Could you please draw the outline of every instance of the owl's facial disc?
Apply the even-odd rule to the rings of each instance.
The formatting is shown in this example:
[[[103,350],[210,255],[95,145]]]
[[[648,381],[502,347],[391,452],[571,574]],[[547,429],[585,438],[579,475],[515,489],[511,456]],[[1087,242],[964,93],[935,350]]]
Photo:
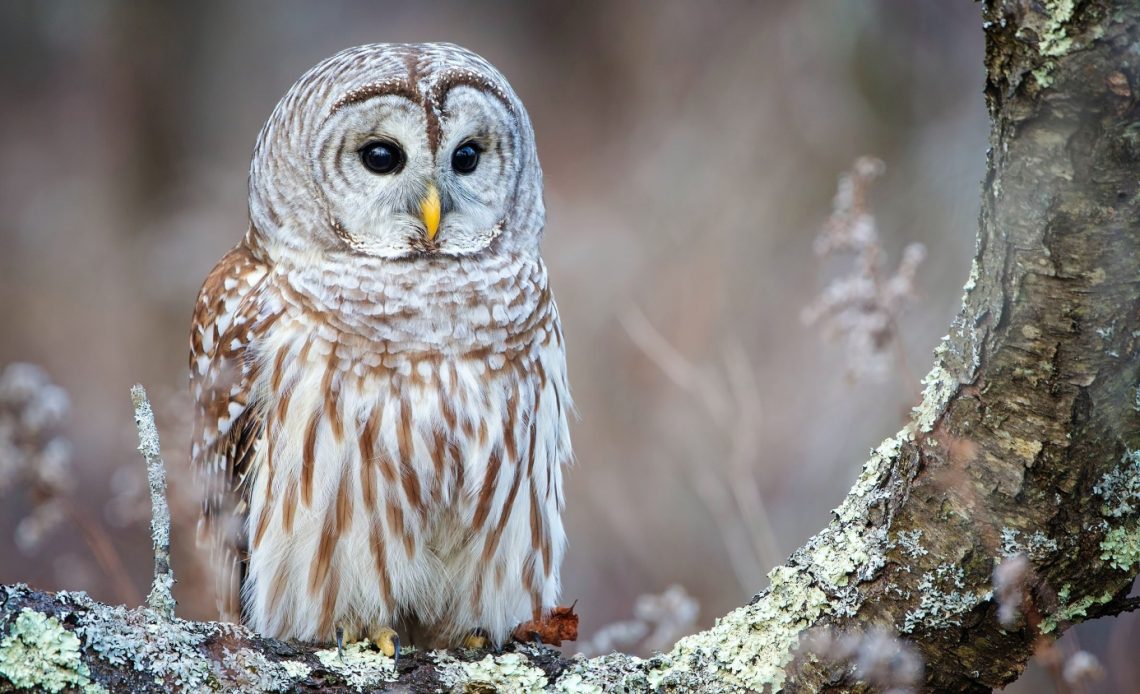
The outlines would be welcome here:
[[[459,84],[446,92],[437,107],[435,122],[430,122],[424,106],[402,94],[387,94],[343,105],[332,112],[317,132],[314,178],[326,202],[335,235],[355,252],[394,259],[431,255],[466,256],[485,250],[502,231],[516,189],[520,168],[516,155],[518,147],[515,116],[500,99],[482,90]]]

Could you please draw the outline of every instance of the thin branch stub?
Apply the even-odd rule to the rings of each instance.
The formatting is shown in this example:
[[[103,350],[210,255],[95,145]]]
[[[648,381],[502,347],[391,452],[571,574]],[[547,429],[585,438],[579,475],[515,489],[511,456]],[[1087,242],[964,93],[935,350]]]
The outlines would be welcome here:
[[[174,577],[170,562],[170,513],[166,496],[166,478],[165,465],[160,452],[160,441],[152,409],[143,386],[138,384],[131,387],[131,398],[134,409],[134,416],[139,438],[139,450],[145,458],[152,506],[151,528],[155,565],[152,588],[147,598],[147,606],[167,619],[173,619],[176,603],[171,592],[174,582]]]

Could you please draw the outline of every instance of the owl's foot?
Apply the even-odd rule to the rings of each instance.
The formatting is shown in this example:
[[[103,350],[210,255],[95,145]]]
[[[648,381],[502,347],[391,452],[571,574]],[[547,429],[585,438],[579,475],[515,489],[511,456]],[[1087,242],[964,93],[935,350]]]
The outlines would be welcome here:
[[[396,661],[398,658],[400,650],[400,640],[396,631],[389,627],[383,627],[374,630],[369,633],[369,638],[378,648],[382,653]]]
[[[396,631],[388,626],[368,631],[368,640],[375,644],[380,652],[396,661],[399,655],[400,647],[400,641]],[[346,630],[342,625],[336,625],[336,637],[338,657],[343,662],[343,651],[344,643],[351,643],[359,640],[359,635],[355,629]]]

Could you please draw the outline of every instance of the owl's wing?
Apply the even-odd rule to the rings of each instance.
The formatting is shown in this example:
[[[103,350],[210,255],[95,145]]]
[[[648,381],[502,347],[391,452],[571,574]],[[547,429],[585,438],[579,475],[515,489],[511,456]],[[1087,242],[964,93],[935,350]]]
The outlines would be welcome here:
[[[224,621],[241,622],[240,592],[248,557],[246,521],[249,512],[247,479],[263,425],[261,409],[254,400],[256,362],[249,348],[264,325],[262,296],[269,266],[258,260],[243,242],[224,256],[205,280],[196,305],[191,336],[191,389],[196,405],[191,461],[203,495],[201,516],[198,526],[198,545],[209,547],[220,615]]]

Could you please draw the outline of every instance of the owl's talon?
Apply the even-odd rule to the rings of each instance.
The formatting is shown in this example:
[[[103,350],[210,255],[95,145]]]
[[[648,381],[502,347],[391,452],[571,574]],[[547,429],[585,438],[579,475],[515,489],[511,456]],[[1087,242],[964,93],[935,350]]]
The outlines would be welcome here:
[[[342,663],[343,661],[344,629],[338,625],[335,630],[336,636],[337,650],[338,658]]]
[[[370,640],[377,646],[381,653],[396,660],[398,659],[400,648],[400,640],[398,634],[394,629],[388,627],[384,627],[373,631],[370,635]]]

